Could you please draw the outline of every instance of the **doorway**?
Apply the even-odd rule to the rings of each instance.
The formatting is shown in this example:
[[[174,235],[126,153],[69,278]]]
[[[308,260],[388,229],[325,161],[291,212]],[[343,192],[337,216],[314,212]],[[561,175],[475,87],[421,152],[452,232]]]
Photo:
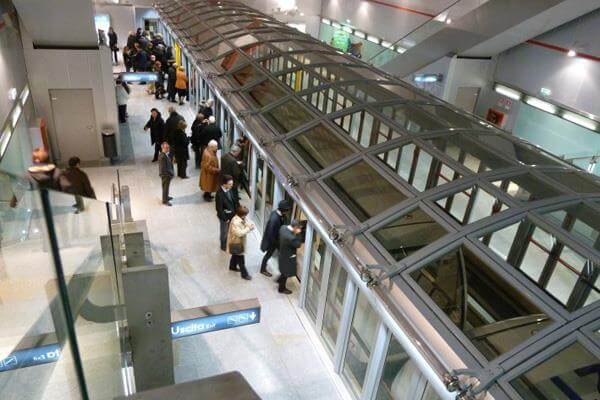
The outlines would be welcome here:
[[[65,163],[70,157],[77,156],[83,161],[96,161],[100,158],[92,89],[50,89],[49,93],[58,148],[58,158]]]
[[[157,19],[144,19],[144,30],[150,32],[154,33],[158,33],[159,31],[159,20]]]

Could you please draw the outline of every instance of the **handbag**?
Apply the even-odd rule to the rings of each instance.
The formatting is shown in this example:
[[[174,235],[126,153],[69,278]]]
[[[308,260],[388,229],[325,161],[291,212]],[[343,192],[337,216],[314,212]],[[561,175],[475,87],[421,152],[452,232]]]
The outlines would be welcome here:
[[[233,255],[242,255],[244,252],[244,247],[242,243],[230,243],[229,246],[230,253]]]

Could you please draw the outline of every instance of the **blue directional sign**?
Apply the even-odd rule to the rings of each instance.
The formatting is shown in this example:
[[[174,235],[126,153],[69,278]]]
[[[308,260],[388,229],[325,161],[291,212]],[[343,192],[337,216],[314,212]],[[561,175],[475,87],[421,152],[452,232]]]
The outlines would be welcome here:
[[[149,72],[126,72],[119,75],[121,80],[128,83],[143,82],[156,82],[158,79],[157,73]]]
[[[0,372],[23,368],[33,366],[55,362],[60,358],[60,345],[57,343],[56,343],[28,349],[18,350],[11,353],[3,359],[0,359]]]
[[[260,307],[242,310],[238,310],[222,314],[205,316],[198,318],[174,322],[171,323],[171,331],[172,339],[174,339],[216,331],[260,323]]]

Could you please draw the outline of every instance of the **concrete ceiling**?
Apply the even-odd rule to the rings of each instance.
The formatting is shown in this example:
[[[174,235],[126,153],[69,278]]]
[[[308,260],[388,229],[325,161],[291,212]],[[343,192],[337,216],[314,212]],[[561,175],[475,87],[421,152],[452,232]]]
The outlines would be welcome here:
[[[14,5],[23,24],[32,39],[35,46],[64,47],[96,47],[98,42],[94,24],[94,8],[91,0],[13,0]]]

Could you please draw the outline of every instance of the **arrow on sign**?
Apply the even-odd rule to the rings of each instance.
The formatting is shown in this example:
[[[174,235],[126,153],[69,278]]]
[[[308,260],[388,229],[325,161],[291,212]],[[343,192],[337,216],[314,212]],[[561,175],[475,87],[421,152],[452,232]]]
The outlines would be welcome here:
[[[257,316],[255,312],[252,312],[250,315],[251,320],[253,321],[255,320]]]

